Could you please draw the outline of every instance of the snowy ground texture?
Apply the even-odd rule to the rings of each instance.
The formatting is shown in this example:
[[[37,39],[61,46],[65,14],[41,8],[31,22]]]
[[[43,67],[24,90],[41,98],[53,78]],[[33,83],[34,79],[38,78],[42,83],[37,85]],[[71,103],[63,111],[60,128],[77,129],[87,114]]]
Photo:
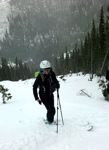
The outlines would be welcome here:
[[[65,81],[59,78],[58,79],[60,82],[61,87],[60,90],[60,98],[64,120],[64,125],[62,125],[60,111],[59,112],[59,131],[60,132],[56,133],[56,125],[48,125],[43,122],[44,118],[46,118],[46,110],[44,106],[37,103],[34,99],[32,91],[32,86],[35,79],[30,79],[30,80],[14,82],[8,81],[4,81],[0,83],[9,89],[9,92],[13,95],[12,99],[7,102],[7,104],[2,104],[2,101],[0,97],[0,150],[109,150],[109,102],[105,101],[100,90],[97,82],[99,78],[95,77],[93,81],[89,81],[89,75],[83,76],[82,75],[78,76],[74,73],[72,76],[68,75],[64,77]],[[85,90],[91,97],[91,98],[87,96],[83,93],[81,93],[80,89],[85,89]],[[55,91],[55,106],[56,108],[57,96]],[[55,119],[56,121],[56,114]]]

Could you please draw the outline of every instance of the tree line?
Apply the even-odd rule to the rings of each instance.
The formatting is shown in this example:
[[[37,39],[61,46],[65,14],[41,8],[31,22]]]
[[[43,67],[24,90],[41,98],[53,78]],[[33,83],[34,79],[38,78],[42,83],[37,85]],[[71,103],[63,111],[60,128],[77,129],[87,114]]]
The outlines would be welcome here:
[[[86,35],[83,41],[78,45],[78,42],[73,49],[69,50],[69,47],[65,46],[65,52],[60,55],[52,60],[53,63],[56,70],[57,74],[66,74],[70,72],[73,73],[79,72],[97,74],[104,74],[108,67],[109,63],[109,6],[108,9],[108,14],[106,15],[105,16],[103,8],[102,6],[100,13],[99,21],[97,25],[93,19],[92,23],[92,27],[88,33]],[[31,40],[35,35],[33,28],[27,28],[25,27],[25,30],[22,29],[22,24],[24,21],[26,26],[30,25],[30,24],[26,23],[28,20],[24,14],[24,18],[22,18],[19,14],[15,17],[11,16],[12,18],[9,17],[10,22],[9,31],[6,32],[3,41],[1,41],[1,46],[4,51],[6,51],[6,55],[8,56],[10,52],[14,51],[14,55],[18,50],[21,55],[20,59],[21,57],[22,59],[22,51],[25,50],[29,53],[30,53],[32,48],[33,48],[34,54],[34,59],[38,59],[38,54],[36,57],[35,53],[35,49],[38,45],[37,41]],[[19,61],[17,57],[15,60],[14,66],[7,61],[6,58],[2,58],[1,60],[0,75],[0,80],[13,80],[26,79],[34,76],[34,71],[35,69],[31,69],[25,64],[20,60]],[[49,60],[51,59],[51,56],[49,52],[45,50]],[[40,38],[39,43],[42,42],[43,44],[43,39],[41,35]],[[45,60],[46,56],[42,54]],[[50,46],[48,42],[48,44],[44,46]],[[33,64],[36,69],[37,66]],[[32,20],[29,22],[33,23]],[[16,30],[16,25],[17,27],[18,30]],[[43,29],[46,33],[46,28],[45,30]],[[40,48],[40,54],[41,52],[41,48]],[[19,22],[19,20],[23,22]],[[30,14],[27,15],[31,15],[31,12]]]
[[[97,10],[101,4],[106,4],[106,2],[96,2],[95,1],[94,6],[92,1],[90,1],[84,2],[84,0],[78,1],[80,0],[76,0],[75,3],[71,0],[66,0],[68,1],[62,0],[41,0],[30,0],[21,0],[17,1],[15,0],[11,0],[10,3],[10,13],[8,17],[8,21],[9,27],[6,32],[3,39],[1,40],[0,41],[0,55],[3,57],[9,58],[13,61],[15,57],[19,57],[23,60],[31,59],[32,58],[35,63],[39,63],[42,59],[49,59],[51,60],[53,64],[54,57],[58,55],[59,56],[64,50],[66,46],[70,49],[74,48],[74,44],[78,38],[78,42],[83,38],[84,34],[84,32],[86,32],[88,26],[90,26],[90,18],[95,15],[96,16],[98,15]],[[90,9],[89,7],[90,4]]]
[[[33,72],[32,71],[27,65],[28,64],[22,63],[22,61],[17,58],[16,58],[14,63],[13,63],[9,61],[8,62],[6,58],[1,58],[0,74],[0,81],[7,80],[16,81],[21,79],[22,80],[28,79],[34,76]]]
[[[85,73],[89,73],[94,74],[101,75],[105,74],[106,71],[109,66],[109,6],[107,9],[107,15],[104,14],[104,10],[102,6],[100,13],[99,22],[98,24],[95,24],[94,18],[92,22],[92,27],[91,29],[86,35],[83,41],[82,40],[80,45],[77,44],[76,43],[74,48],[71,52],[66,46],[65,52],[59,57],[61,58],[56,58],[55,62],[56,62],[57,69],[57,73],[60,74],[65,74],[69,72],[79,72],[81,71]]]

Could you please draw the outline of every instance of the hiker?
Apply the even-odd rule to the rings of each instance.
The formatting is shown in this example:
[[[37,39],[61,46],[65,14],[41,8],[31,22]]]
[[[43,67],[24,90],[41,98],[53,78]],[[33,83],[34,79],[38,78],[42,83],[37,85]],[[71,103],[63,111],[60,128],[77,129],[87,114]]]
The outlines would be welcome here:
[[[39,104],[44,104],[47,110],[47,115],[46,115],[48,123],[52,123],[54,120],[55,111],[54,102],[54,97],[53,93],[57,88],[58,90],[60,86],[58,80],[57,81],[56,76],[52,69],[50,62],[46,60],[42,61],[41,60],[39,72],[35,73],[36,80],[35,81],[33,85],[33,92],[35,100],[39,102]],[[39,93],[37,89],[39,88]]]

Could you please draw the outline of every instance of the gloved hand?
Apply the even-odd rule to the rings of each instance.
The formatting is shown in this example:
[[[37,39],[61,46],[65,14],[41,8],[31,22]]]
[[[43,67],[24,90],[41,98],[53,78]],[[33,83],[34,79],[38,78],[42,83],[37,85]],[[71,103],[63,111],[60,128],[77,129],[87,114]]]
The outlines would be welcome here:
[[[60,88],[60,84],[58,83],[56,88],[59,89]]]
[[[55,90],[60,88],[60,84],[59,83],[55,83],[54,86],[53,84],[51,88],[52,92],[57,91]]]
[[[39,99],[35,100],[38,101],[38,102],[41,106],[42,102],[40,99]]]

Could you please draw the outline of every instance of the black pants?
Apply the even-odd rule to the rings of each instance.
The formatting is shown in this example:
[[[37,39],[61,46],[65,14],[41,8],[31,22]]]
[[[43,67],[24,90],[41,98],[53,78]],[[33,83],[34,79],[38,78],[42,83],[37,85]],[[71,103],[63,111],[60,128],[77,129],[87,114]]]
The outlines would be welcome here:
[[[41,99],[47,110],[47,116],[46,116],[48,121],[51,123],[54,121],[55,110],[54,103],[54,96],[52,93],[50,96],[46,96]]]
[[[107,85],[107,92],[109,95],[109,82]]]

